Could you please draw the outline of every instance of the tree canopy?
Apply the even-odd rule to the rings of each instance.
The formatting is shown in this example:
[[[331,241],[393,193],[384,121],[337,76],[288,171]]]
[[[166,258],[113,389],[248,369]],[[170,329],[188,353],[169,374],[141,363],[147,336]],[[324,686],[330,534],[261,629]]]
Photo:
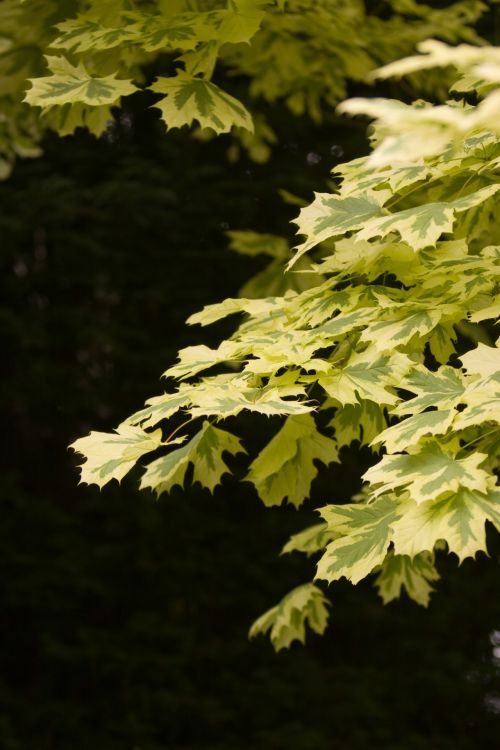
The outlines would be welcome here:
[[[300,585],[254,623],[251,634],[268,631],[277,650],[305,637],[305,624],[322,633],[328,621],[329,603],[318,580],[332,583],[344,577],[355,584],[371,574],[384,603],[398,597],[403,587],[416,602],[426,605],[437,579],[436,554],[444,548],[462,560],[486,550],[485,523],[500,527],[500,497],[498,489],[500,377],[493,325],[498,316],[498,162],[500,56],[498,49],[482,44],[471,25],[486,8],[479,2],[458,2],[440,11],[409,0],[387,3],[387,13],[380,18],[360,3],[275,3],[234,0],[227,3],[149,3],[71,4],[60,17],[47,3],[9,3],[13,27],[20,28],[20,14],[38,9],[37,59],[13,75],[4,151],[7,164],[12,162],[18,133],[27,133],[33,145],[46,126],[67,134],[83,124],[99,135],[109,127],[112,107],[144,85],[165,97],[155,102],[168,128],[199,123],[201,137],[233,130],[243,145],[261,159],[275,138],[259,109],[262,101],[283,98],[292,112],[320,119],[345,93],[346,80],[405,78],[410,83],[401,98],[355,98],[342,103],[340,112],[372,119],[372,153],[336,167],[330,192],[317,193],[313,203],[303,206],[296,220],[301,241],[291,252],[284,238],[247,232],[232,233],[233,249],[246,254],[270,254],[273,273],[253,283],[250,294],[210,305],[190,317],[188,324],[205,326],[231,315],[244,316],[234,333],[213,349],[203,344],[181,349],[177,363],[166,369],[169,391],[150,399],[112,433],[92,432],[72,445],[83,456],[82,481],[102,486],[147,459],[140,486],[161,494],[197,481],[211,492],[228,472],[253,485],[265,505],[300,504],[308,497],[320,464],[337,464],[352,443],[371,448],[373,458],[358,495],[319,507],[320,522],[293,535],[282,551],[320,554],[314,581]],[[244,412],[281,419],[271,440],[239,470],[247,449],[236,418]],[[244,101],[226,90],[234,76],[245,79]],[[147,66],[165,65],[167,71],[150,85]],[[286,263],[288,281],[276,293],[276,280]],[[6,48],[7,58],[23,42],[12,36]],[[23,104],[18,93],[32,80]],[[418,53],[395,62],[417,45]],[[450,99],[438,103],[449,86]],[[434,100],[406,101],[417,95]]]

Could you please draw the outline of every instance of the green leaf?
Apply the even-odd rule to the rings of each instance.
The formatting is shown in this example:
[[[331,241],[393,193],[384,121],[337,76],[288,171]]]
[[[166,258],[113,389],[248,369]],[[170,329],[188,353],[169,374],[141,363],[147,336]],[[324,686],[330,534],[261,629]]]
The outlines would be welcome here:
[[[251,464],[246,480],[253,483],[261,499],[268,506],[281,504],[284,499],[288,497],[288,502],[298,507],[309,496],[311,484],[318,472],[314,461],[320,461],[326,465],[338,460],[338,453],[335,441],[322,435],[317,431],[315,422],[312,416],[305,414],[301,416],[288,417],[283,426]]]
[[[265,15],[258,3],[248,0],[231,0],[229,8],[209,10],[205,12],[187,12],[175,14],[166,19],[159,16],[147,17],[139,27],[141,43],[147,51],[155,51],[168,47],[172,49],[191,50],[195,49],[200,42],[214,42],[220,45],[227,43],[234,44],[249,42],[258,30]]]
[[[95,77],[89,74],[82,63],[76,67],[64,58],[47,57],[47,62],[53,75],[34,79],[30,79],[32,87],[26,94],[24,101],[34,106],[49,107],[55,105],[64,105],[70,103],[81,103],[96,106],[116,104],[122,96],[126,96],[138,90],[136,86],[129,80],[116,79],[117,73],[103,77]]]
[[[201,128],[211,128],[217,133],[229,132],[232,127],[239,127],[253,132],[253,124],[251,116],[241,103],[214,84],[201,78],[195,78],[179,71],[175,77],[159,79],[150,87],[152,91],[168,95],[154,105],[161,110],[162,117],[168,128],[179,128],[197,121]]]
[[[161,429],[151,433],[144,432],[141,428],[123,423],[117,427],[116,434],[92,431],[88,436],[80,438],[70,445],[72,449],[85,456],[86,460],[81,467],[81,482],[89,484],[96,484],[101,488],[113,478],[119,481],[131,470],[141,456],[158,448],[161,444]],[[181,439],[173,442],[181,442]]]
[[[391,551],[383,562],[382,569],[374,582],[382,599],[385,604],[400,597],[401,590],[404,586],[409,597],[424,607],[428,606],[430,595],[433,591],[431,584],[439,579],[439,575],[435,569],[433,553],[423,552],[412,558],[406,555],[396,555]]]
[[[176,485],[183,486],[189,463],[193,464],[193,483],[199,482],[213,493],[214,487],[220,483],[222,475],[230,470],[221,457],[224,452],[234,454],[246,451],[241,446],[240,440],[230,433],[214,427],[207,420],[200,431],[184,446],[150,463],[141,480],[141,488],[151,488],[159,495],[164,492],[168,492]]]
[[[259,634],[264,634],[270,630],[270,637],[276,651],[288,648],[295,639],[305,644],[305,628],[306,622],[317,634],[322,634],[326,628],[329,616],[328,608],[330,604],[320,589],[311,583],[296,588],[281,600],[279,604],[266,612],[254,622],[248,635],[252,638]]]

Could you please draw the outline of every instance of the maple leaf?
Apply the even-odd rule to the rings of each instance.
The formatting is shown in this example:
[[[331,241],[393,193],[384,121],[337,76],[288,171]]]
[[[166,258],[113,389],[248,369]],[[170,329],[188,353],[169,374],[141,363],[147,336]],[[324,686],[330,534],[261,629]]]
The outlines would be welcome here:
[[[430,594],[434,591],[430,584],[440,579],[434,565],[434,557],[432,553],[426,552],[421,553],[412,558],[407,555],[395,555],[391,550],[383,562],[381,571],[375,580],[375,584],[384,603],[385,604],[400,597],[401,589],[404,587],[409,597],[424,607],[428,606]]]
[[[203,326],[208,325],[230,315],[243,312],[253,316],[272,316],[274,313],[281,314],[282,306],[282,299],[272,297],[264,299],[248,299],[239,297],[235,299],[229,298],[220,303],[213,304],[205,306],[202,310],[190,316],[187,321],[188,324],[199,324]]]
[[[109,481],[114,478],[120,481],[133,467],[141,456],[154,450],[161,445],[161,429],[151,433],[146,433],[143,429],[125,423],[118,426],[115,433],[106,433],[93,431],[87,436],[78,439],[68,447],[85,456],[86,460],[81,467],[81,482],[89,484],[96,484],[101,488]]]
[[[477,347],[463,355],[460,358],[466,371],[470,374],[476,374],[484,376],[493,375],[500,372],[500,348],[487,346],[480,342]]]
[[[370,483],[372,492],[375,496],[392,490],[406,488],[412,499],[417,503],[439,498],[444,495],[457,492],[461,488],[487,493],[496,480],[490,473],[478,467],[489,458],[483,454],[475,452],[461,459],[446,452],[436,440],[431,439],[417,445],[411,454],[385,455],[381,461],[366,472],[363,478]]]
[[[351,504],[343,506],[330,505],[320,509],[320,513],[325,520],[330,531],[341,533],[341,537],[329,543],[317,566],[316,578],[332,582],[344,577],[356,584],[372,572],[385,558],[392,536],[392,525],[402,514],[399,499],[386,495],[369,504]]]
[[[305,414],[313,410],[313,406],[309,402],[289,399],[289,397],[306,397],[304,387],[300,385],[281,383],[278,378],[269,380],[268,384],[262,387],[252,385],[247,376],[231,376],[224,375],[206,379],[194,385],[190,390],[191,416],[214,416],[218,418],[234,416],[245,410],[267,415],[294,415]]]
[[[468,44],[462,44],[452,47],[440,41],[433,39],[428,39],[417,44],[417,49],[420,54],[404,58],[388,64],[378,69],[374,75],[378,78],[400,77],[414,72],[432,68],[454,66],[460,69],[464,68],[488,58],[488,54],[484,49]]]
[[[341,235],[348,231],[362,228],[370,218],[382,216],[384,214],[382,206],[391,195],[390,191],[381,190],[347,197],[316,193],[314,202],[301,210],[299,216],[295,222],[298,226],[298,234],[306,235],[308,239],[296,249],[297,251],[287,268],[292,267],[305,252],[320,243],[329,238]]]
[[[315,524],[298,533],[291,536],[289,540],[284,546],[281,552],[282,554],[297,551],[305,553],[309,555],[324,548],[326,544],[332,540],[337,534],[329,530],[327,524],[323,523]]]
[[[455,201],[435,203],[427,203],[423,205],[397,212],[391,215],[368,219],[357,236],[360,240],[367,240],[377,237],[383,238],[393,232],[398,232],[402,240],[417,250],[435,245],[442,234],[451,232],[455,221],[455,214],[470,209],[488,199],[500,189],[500,185],[489,185],[465,197]]]
[[[500,424],[500,374],[495,374],[485,378],[475,379],[468,383],[464,396],[465,408],[456,415],[454,421],[454,426],[456,430],[461,429],[465,429],[472,426],[478,426],[485,422],[492,422]]]
[[[442,316],[441,309],[433,310],[398,311],[388,319],[383,318],[368,325],[361,335],[361,340],[371,343],[376,349],[382,352],[389,351],[398,346],[405,345],[418,335],[422,336],[432,331],[439,322]]]
[[[206,420],[201,429],[188,443],[166,455],[155,460],[149,464],[141,480],[141,488],[151,488],[159,495],[164,492],[168,492],[176,485],[183,486],[189,463],[193,464],[193,483],[198,482],[212,492],[216,486],[220,483],[222,475],[230,470],[222,459],[222,454],[226,451],[232,454],[246,452],[242,447],[239,439],[229,432],[214,427]]]
[[[330,422],[328,426],[334,429],[337,443],[340,447],[351,444],[354,440],[358,440],[361,444],[370,444],[386,426],[386,420],[382,407],[373,400],[363,400],[354,404],[347,404],[341,408],[338,408],[335,415]]]
[[[201,40],[199,31],[200,21],[200,14],[195,12],[187,12],[172,14],[166,21],[161,15],[147,16],[143,17],[141,21],[138,17],[138,25],[137,30],[140,36],[142,46],[149,52],[167,48],[186,51],[195,49]]]
[[[453,367],[440,367],[438,371],[433,372],[423,367],[415,367],[401,383],[401,387],[418,395],[413,398],[402,402],[393,409],[392,413],[397,415],[414,414],[436,407],[440,409],[449,409],[461,402],[465,390],[465,386],[459,371]]]
[[[432,551],[438,540],[445,540],[450,551],[455,553],[461,561],[468,557],[473,557],[479,551],[486,551],[485,522],[489,519],[498,529],[500,525],[500,489],[490,489],[483,493],[461,487],[456,493],[437,500],[431,500],[420,504],[412,503],[398,521],[394,524],[393,535],[395,554],[413,556],[425,550]]]
[[[241,343],[233,341],[223,341],[217,349],[211,349],[205,345],[198,345],[184,348],[179,351],[178,356],[178,363],[168,368],[163,374],[164,377],[172,377],[182,380],[197,374],[202,371],[222,362],[235,361],[240,360],[244,351]]]
[[[256,620],[250,629],[249,636],[254,637],[259,634],[265,634],[269,629],[271,640],[276,651],[289,647],[294,640],[305,643],[305,628],[306,622],[317,634],[322,634],[326,628],[329,616],[328,608],[330,604],[320,589],[313,584],[309,583],[302,586],[297,587],[281,600],[279,604],[269,610]]]
[[[265,15],[259,5],[251,0],[232,0],[229,8],[216,9],[203,12],[186,12],[174,14],[165,19],[161,15],[145,17],[139,29],[141,43],[148,52],[168,47],[173,49],[194,50],[200,42],[214,42],[220,45],[226,43],[236,44],[248,42],[258,30]]]
[[[137,14],[125,14],[120,27],[105,26],[95,19],[92,13],[82,13],[75,18],[67,20],[57,25],[58,31],[62,32],[51,44],[51,48],[72,50],[79,53],[91,50],[104,50],[111,49],[125,43],[140,41],[140,34],[137,28],[131,21],[135,21]]]
[[[380,432],[371,443],[372,446],[384,445],[388,453],[398,453],[417,443],[423,437],[429,435],[444,435],[452,425],[456,412],[452,410],[435,410],[417,414],[400,422]]]
[[[141,425],[143,429],[154,426],[164,419],[167,419],[183,407],[188,406],[190,402],[189,391],[185,390],[174,393],[161,395],[148,399],[144,408],[131,415],[126,421],[127,424],[136,425]]]
[[[63,57],[46,57],[47,63],[53,75],[34,79],[30,79],[32,87],[26,94],[24,101],[32,105],[47,107],[55,105],[65,105],[75,103],[82,103],[97,106],[117,103],[120,98],[139,90],[128,80],[116,79],[117,73],[103,77],[94,77],[88,73],[82,63],[76,67]]]
[[[286,239],[278,235],[258,233],[250,230],[237,231],[233,230],[226,233],[230,240],[230,249],[242,255],[255,256],[262,254],[269,255],[274,258],[283,260],[287,258],[289,254],[289,245]]]
[[[326,465],[339,459],[335,441],[322,435],[317,431],[315,421],[310,415],[305,415],[288,417],[283,426],[252,463],[245,480],[253,483],[261,499],[268,506],[281,504],[284,499],[288,497],[288,502],[298,506],[308,497],[312,481],[318,473],[314,461],[318,460]]]
[[[360,354],[354,354],[344,367],[333,368],[333,371],[319,377],[318,382],[331,398],[343,405],[350,404],[357,404],[359,399],[368,400],[381,404],[395,404],[399,399],[395,394],[389,392],[388,388],[393,387],[412,365],[411,361],[401,354],[375,354],[369,349]]]
[[[150,88],[154,92],[168,95],[154,105],[162,114],[162,118],[166,124],[168,129],[190,125],[196,120],[202,128],[210,128],[217,133],[229,132],[232,127],[240,127],[252,132],[253,124],[251,116],[242,103],[212,83],[204,79],[190,76],[180,70],[175,77],[158,79]]]

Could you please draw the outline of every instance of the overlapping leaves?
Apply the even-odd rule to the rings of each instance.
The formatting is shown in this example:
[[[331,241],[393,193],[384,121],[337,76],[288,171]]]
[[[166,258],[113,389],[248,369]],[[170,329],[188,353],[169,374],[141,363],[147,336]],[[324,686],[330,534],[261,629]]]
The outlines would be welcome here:
[[[0,4],[0,102],[5,124],[0,131],[0,176],[8,173],[16,154],[38,154],[36,144],[48,127],[66,136],[82,126],[101,136],[114,116],[104,101],[117,106],[121,97],[130,94],[145,83],[144,68],[165,54],[174,60],[174,68],[165,79],[161,77],[152,89],[167,95],[158,104],[168,128],[192,124],[224,133],[233,128],[241,144],[257,159],[268,158],[270,144],[277,140],[261,112],[255,112],[259,132],[254,137],[249,99],[283,100],[294,115],[308,112],[315,120],[322,120],[325,106],[332,107],[345,95],[347,79],[363,80],[377,65],[412,51],[416,44],[433,32],[450,41],[479,41],[470,26],[486,9],[479,0],[459,0],[440,12],[425,6],[424,16],[418,3],[393,3],[392,16],[386,20],[365,11],[364,3],[323,0],[307,5],[300,0],[209,0],[199,4],[188,0],[137,2],[126,0],[76,0],[70,4],[54,0],[3,0]],[[231,96],[232,83],[215,86],[211,81],[216,65],[229,78],[235,75],[250,81],[244,103]],[[58,58],[47,66],[43,58]]]
[[[299,232],[307,237],[290,264],[310,258],[318,283],[262,299],[232,299],[206,308],[188,322],[205,325],[230,315],[241,316],[234,334],[214,350],[204,346],[186,348],[165,375],[179,381],[175,391],[153,399],[128,421],[138,443],[127,453],[114,437],[83,438],[74,447],[88,453],[88,478],[99,483],[122,475],[133,460],[165,443],[150,429],[182,410],[189,415],[185,430],[191,441],[154,460],[147,468],[142,484],[161,492],[183,482],[192,464],[193,479],[212,489],[226,470],[221,453],[241,450],[238,437],[213,425],[244,410],[282,418],[282,425],[250,465],[244,480],[252,482],[265,504],[302,503],[309,495],[320,464],[336,464],[340,449],[355,442],[374,448],[374,463],[365,474],[362,494],[344,503],[321,507],[322,522],[294,535],[283,549],[319,555],[316,577],[331,583],[344,577],[355,584],[372,573],[384,602],[397,598],[402,590],[425,606],[438,576],[435,562],[442,547],[462,560],[486,551],[486,523],[500,529],[500,492],[496,486],[500,461],[500,350],[494,342],[500,280],[498,232],[500,151],[485,114],[495,103],[497,50],[468,48],[459,62],[454,52],[432,45],[426,49],[457,65],[461,74],[483,75],[477,106],[462,103],[409,107],[371,101],[363,111],[376,115],[373,155],[340,166],[337,194],[320,194],[298,217]],[[311,584],[296,590],[258,620],[252,633],[270,630],[273,644],[279,649],[304,638],[306,618],[319,633],[325,628],[327,613],[322,592]],[[425,139],[426,127],[430,135],[425,150],[409,150],[410,139]],[[191,424],[196,417],[209,418],[194,436]],[[99,439],[103,445],[103,463],[96,459]],[[359,101],[350,110],[362,111]]]

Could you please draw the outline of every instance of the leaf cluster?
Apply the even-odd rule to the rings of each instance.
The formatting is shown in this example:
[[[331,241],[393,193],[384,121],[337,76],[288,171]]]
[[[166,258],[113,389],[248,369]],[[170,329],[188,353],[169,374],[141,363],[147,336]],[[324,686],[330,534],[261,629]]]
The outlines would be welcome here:
[[[321,0],[311,3],[300,0],[111,0],[72,0],[64,3],[57,0],[5,0],[0,5],[0,104],[3,115],[0,121],[0,176],[7,175],[16,156],[36,155],[43,132],[49,127],[64,136],[83,126],[99,137],[113,120],[113,110],[124,98],[144,88],[161,95],[156,104],[168,129],[194,124],[206,133],[233,132],[255,160],[264,161],[277,137],[260,111],[259,101],[283,100],[294,115],[308,113],[316,122],[323,119],[324,111],[345,96],[347,80],[362,81],[376,66],[411,52],[416,43],[436,34],[448,41],[480,41],[470,26],[487,8],[480,0],[459,0],[443,11],[409,0],[404,3],[390,0],[390,18],[383,20],[367,11],[362,0]],[[231,95],[231,77],[237,75],[247,80],[247,93],[243,102]],[[151,84],[145,72],[155,67],[160,76]]]
[[[319,508],[323,522],[292,537],[285,550],[320,554],[315,578],[331,583],[344,577],[355,584],[374,572],[381,596],[386,602],[399,596],[402,587],[420,604],[426,605],[436,579],[435,554],[444,546],[461,560],[486,550],[485,522],[500,528],[499,456],[500,352],[490,334],[499,311],[498,162],[500,60],[497,49],[465,45],[455,48],[431,40],[420,47],[420,54],[380,70],[380,76],[405,75],[416,70],[454,66],[460,76],[453,91],[474,85],[478,104],[472,105],[462,96],[439,105],[368,99],[345,102],[343,111],[375,118],[372,153],[338,167],[336,192],[320,194],[298,214],[297,226],[304,239],[289,262],[290,274],[307,252],[317,281],[301,292],[290,288],[283,296],[231,299],[206,307],[187,321],[204,326],[232,314],[245,316],[233,335],[214,349],[200,345],[180,350],[179,361],[164,374],[179,382],[177,389],[151,399],[110,437],[94,432],[72,446],[88,457],[81,478],[100,484],[121,477],[132,461],[155,447],[168,452],[148,465],[142,484],[162,493],[185,479],[187,462],[193,463],[193,480],[212,490],[227,469],[221,455],[242,451],[238,437],[213,425],[246,411],[283,417],[283,426],[250,465],[244,480],[253,483],[265,504],[301,503],[309,496],[317,462],[337,463],[340,450],[354,441],[373,448],[375,462],[365,475],[362,495]],[[306,619],[319,633],[327,624],[322,592],[309,584],[295,591],[255,623],[253,633],[268,630],[277,649],[303,637]],[[183,448],[169,449],[180,437],[161,440],[156,430],[180,411],[187,415],[186,435],[195,419],[204,418],[201,430]],[[463,330],[472,344],[463,345]]]

